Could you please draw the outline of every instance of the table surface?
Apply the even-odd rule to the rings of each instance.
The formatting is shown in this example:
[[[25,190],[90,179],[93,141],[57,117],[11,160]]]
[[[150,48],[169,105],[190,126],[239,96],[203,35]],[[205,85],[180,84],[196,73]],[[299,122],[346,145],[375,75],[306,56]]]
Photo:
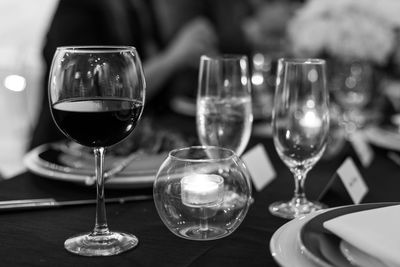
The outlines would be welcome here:
[[[269,248],[270,239],[276,230],[288,221],[271,215],[268,210],[268,205],[277,200],[289,199],[293,193],[293,179],[288,169],[277,156],[271,139],[252,137],[249,148],[259,143],[263,144],[277,172],[277,178],[260,192],[253,191],[254,202],[251,206],[245,220],[234,233],[227,237],[219,240],[198,242],[183,239],[176,236],[167,229],[159,218],[152,200],[119,204],[107,204],[107,215],[110,229],[124,231],[135,234],[139,239],[139,244],[135,249],[116,256],[106,257],[81,257],[67,252],[63,246],[64,240],[73,235],[91,230],[94,224],[95,210],[94,205],[23,211],[6,211],[0,213],[0,252],[1,266],[173,266],[278,266],[271,255]],[[373,162],[368,168],[361,167],[351,146],[347,144],[343,151],[333,159],[320,161],[310,172],[306,181],[307,196],[311,199],[317,198],[342,162],[349,156],[354,159],[370,190],[363,203],[400,201],[400,181],[399,177],[400,167],[387,158],[387,151],[374,147],[375,155]],[[52,197],[58,200],[95,198],[95,188],[44,178],[29,172],[25,172],[11,179],[0,182],[0,200]],[[106,190],[106,197],[129,195],[144,193],[152,194],[152,188],[142,190]],[[331,199],[335,206],[349,204],[339,197]]]

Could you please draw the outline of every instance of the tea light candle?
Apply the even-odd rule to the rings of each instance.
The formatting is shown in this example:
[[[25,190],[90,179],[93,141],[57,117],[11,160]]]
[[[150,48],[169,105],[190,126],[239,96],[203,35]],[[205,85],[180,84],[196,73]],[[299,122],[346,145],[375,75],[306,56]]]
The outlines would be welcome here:
[[[181,179],[181,195],[182,203],[187,206],[192,207],[207,207],[216,205],[222,202],[223,198],[223,188],[224,180],[221,176],[213,174],[194,174],[192,175],[186,176]]]

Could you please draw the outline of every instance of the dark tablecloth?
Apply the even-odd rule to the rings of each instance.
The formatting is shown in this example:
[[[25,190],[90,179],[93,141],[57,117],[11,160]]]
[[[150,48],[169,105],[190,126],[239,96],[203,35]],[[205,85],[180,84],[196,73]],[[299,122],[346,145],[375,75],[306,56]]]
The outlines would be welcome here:
[[[199,242],[182,239],[173,234],[164,226],[157,213],[153,201],[146,201],[107,205],[108,222],[111,230],[120,230],[135,234],[140,240],[138,247],[120,255],[108,257],[82,257],[71,254],[63,248],[64,240],[72,235],[91,230],[94,224],[95,210],[94,205],[24,211],[0,212],[0,266],[178,266],[230,266],[277,266],[269,250],[269,242],[274,232],[288,221],[271,215],[268,210],[268,205],[274,201],[288,199],[293,195],[293,177],[278,157],[270,139],[252,137],[249,147],[259,143],[264,145],[277,172],[277,178],[261,192],[252,192],[255,202],[250,208],[245,220],[233,234],[220,240]],[[386,151],[374,147],[375,159],[368,168],[361,168],[351,147],[348,144],[344,151],[333,159],[320,161],[309,174],[306,183],[307,196],[311,199],[317,198],[329,180],[347,156],[352,156],[357,163],[370,190],[363,202],[383,202],[400,201],[400,168],[387,158]],[[58,200],[95,198],[95,189],[60,181],[40,177],[29,172],[25,172],[9,180],[0,182],[0,200],[27,198],[53,197]],[[151,194],[152,188],[139,191],[106,189],[106,197],[129,195],[143,193]],[[334,200],[339,205],[349,204],[342,202],[339,198]]]

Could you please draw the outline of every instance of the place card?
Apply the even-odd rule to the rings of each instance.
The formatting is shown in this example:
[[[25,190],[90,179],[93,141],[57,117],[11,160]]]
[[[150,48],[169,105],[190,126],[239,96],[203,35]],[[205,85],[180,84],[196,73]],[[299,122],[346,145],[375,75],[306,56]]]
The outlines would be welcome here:
[[[266,186],[273,180],[274,180],[276,176],[276,172],[263,145],[259,144],[254,147],[242,155],[242,159],[246,165],[250,173],[252,181],[257,191],[260,191]]]
[[[368,191],[368,188],[354,162],[351,158],[347,158],[337,171],[337,172],[350,196],[355,204],[359,204]]]
[[[352,158],[348,157],[341,165],[326,186],[318,200],[330,206],[344,205],[349,204],[359,204],[367,193],[368,192],[368,188],[362,176]]]
[[[371,163],[374,157],[374,153],[373,150],[362,133],[360,132],[356,132],[350,136],[350,143],[351,143],[363,167],[368,167]]]

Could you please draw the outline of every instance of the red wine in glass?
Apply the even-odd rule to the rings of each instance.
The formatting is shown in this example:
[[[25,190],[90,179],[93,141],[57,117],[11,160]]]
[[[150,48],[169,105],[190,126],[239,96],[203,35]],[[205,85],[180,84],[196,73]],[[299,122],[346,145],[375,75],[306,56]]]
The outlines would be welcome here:
[[[140,118],[144,105],[146,84],[142,64],[135,48],[127,46],[78,46],[76,47],[58,47],[54,55],[49,76],[49,102],[53,119],[61,131],[70,139],[87,147],[93,148],[96,180],[97,203],[96,208],[95,226],[91,232],[82,233],[68,238],[64,243],[64,247],[70,252],[85,256],[108,256],[115,255],[134,248],[140,242],[134,234],[109,230],[106,217],[104,186],[104,177],[103,173],[105,148],[120,142],[132,132]]]
[[[70,99],[56,103],[51,106],[53,117],[58,127],[64,134],[76,142],[89,147],[107,147],[119,142],[129,135],[135,127],[142,111],[143,105],[140,101],[109,98],[111,99],[97,98],[89,99],[73,100]]]

